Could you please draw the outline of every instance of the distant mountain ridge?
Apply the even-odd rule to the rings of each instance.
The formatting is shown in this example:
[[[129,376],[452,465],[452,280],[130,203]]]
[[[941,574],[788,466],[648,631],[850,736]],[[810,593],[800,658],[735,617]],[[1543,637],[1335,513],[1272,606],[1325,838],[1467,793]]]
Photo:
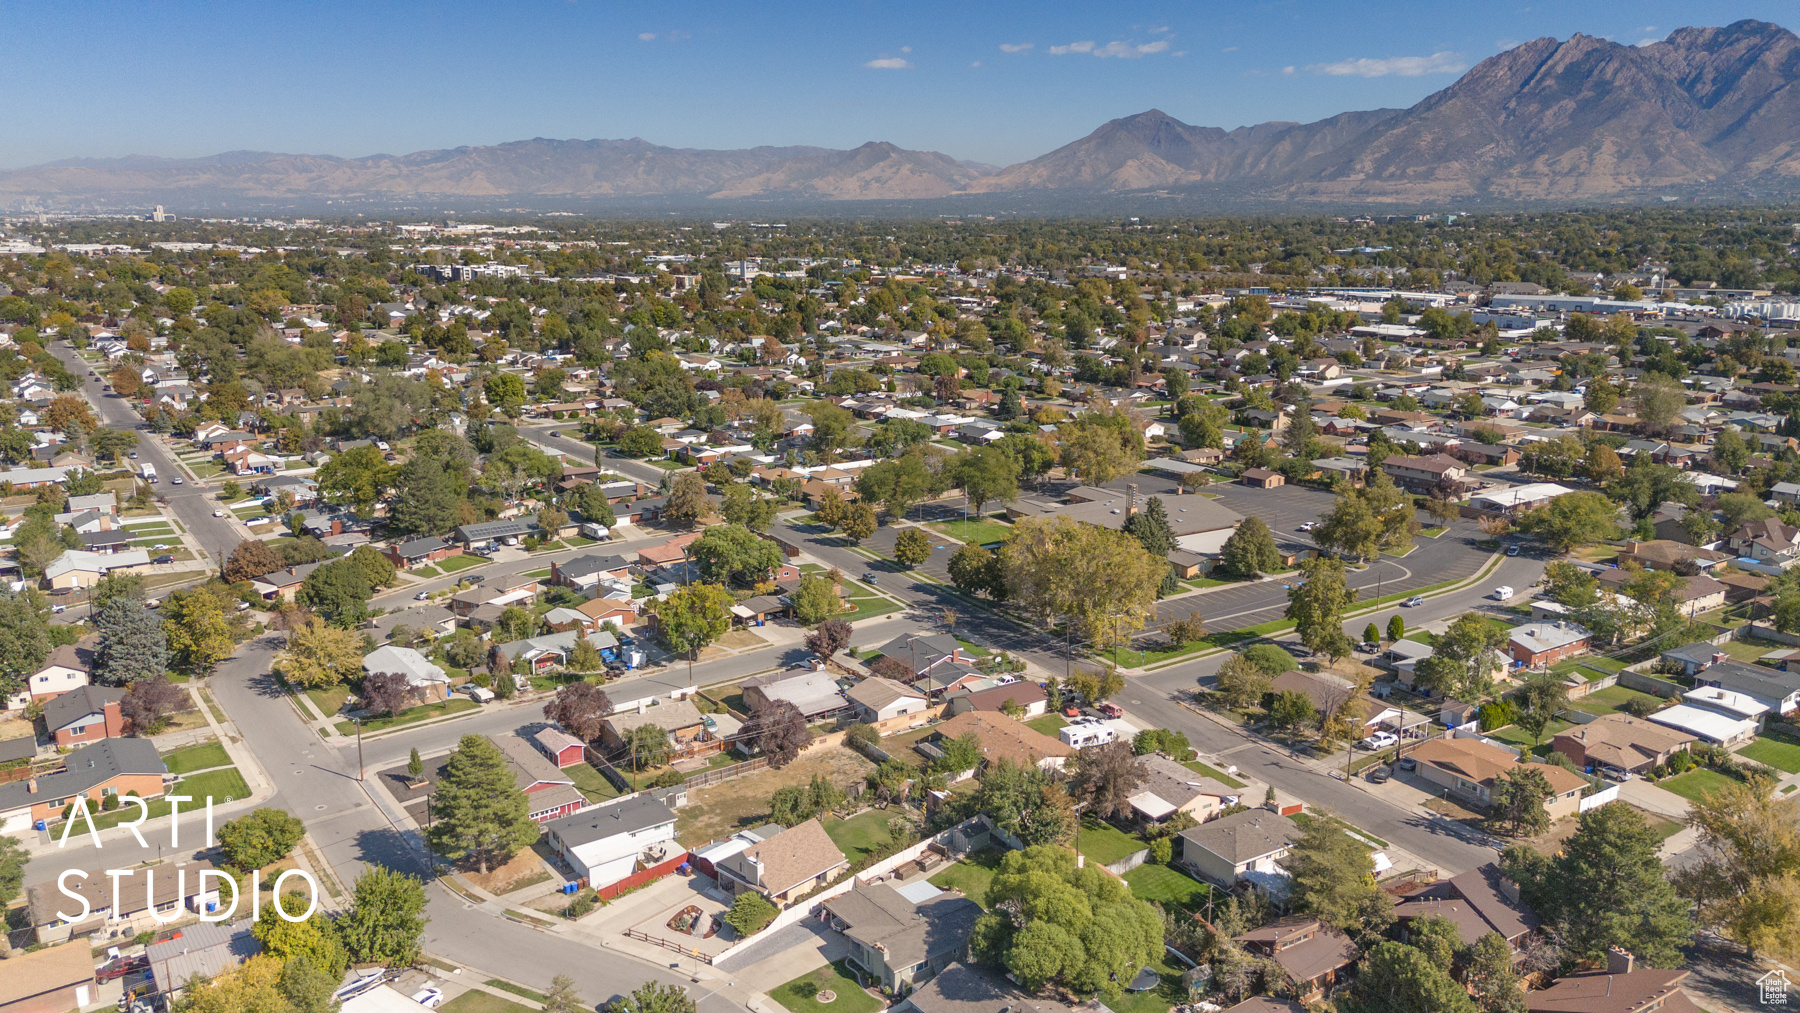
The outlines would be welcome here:
[[[1107,122],[1088,135],[1032,160],[999,168],[874,141],[848,151],[804,146],[719,150],[671,148],[644,141],[544,139],[359,158],[238,151],[200,158],[73,159],[0,174],[0,199],[133,200],[179,205],[187,197],[227,195],[237,200],[455,198],[777,200],[842,202],[1041,195],[1046,198],[1143,191],[1179,194],[1210,188],[1264,201],[1419,203],[1476,197],[1516,201],[1643,199],[1662,190],[1692,193],[1800,191],[1800,37],[1773,23],[1745,20],[1720,28],[1681,28],[1659,42],[1635,48],[1588,36],[1536,39],[1484,60],[1451,85],[1409,108],[1348,112],[1312,123],[1271,122],[1229,130],[1189,125],[1155,109]]]

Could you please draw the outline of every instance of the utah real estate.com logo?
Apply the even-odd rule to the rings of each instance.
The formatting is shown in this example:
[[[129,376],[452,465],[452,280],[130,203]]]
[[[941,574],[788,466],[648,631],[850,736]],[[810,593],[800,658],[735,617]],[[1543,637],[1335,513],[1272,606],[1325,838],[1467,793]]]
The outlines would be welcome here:
[[[1759,1002],[1765,1005],[1785,1006],[1789,1004],[1788,990],[1791,983],[1785,972],[1779,968],[1769,972],[1757,979]]]

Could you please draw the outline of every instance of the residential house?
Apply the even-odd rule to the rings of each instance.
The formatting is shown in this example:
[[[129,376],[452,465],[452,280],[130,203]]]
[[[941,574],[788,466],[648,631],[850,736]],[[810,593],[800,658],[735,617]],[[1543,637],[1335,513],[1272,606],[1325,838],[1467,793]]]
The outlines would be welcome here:
[[[48,699],[43,705],[42,719],[47,732],[61,749],[124,735],[125,721],[121,712],[125,691],[120,688],[92,685],[86,685]]]
[[[1521,901],[1517,885],[1503,876],[1496,864],[1491,863],[1435,883],[1407,897],[1395,906],[1394,913],[1403,924],[1417,918],[1442,917],[1454,924],[1465,946],[1472,946],[1491,931],[1500,934],[1516,953],[1525,940],[1541,923],[1535,913]]]
[[[20,690],[7,699],[6,706],[9,710],[24,708],[32,699],[47,700],[59,694],[89,685],[99,642],[98,636],[89,636],[73,644],[59,646],[52,650],[38,669],[26,678]]]
[[[611,714],[603,721],[600,741],[603,748],[615,756],[629,749],[632,732],[641,727],[650,726],[664,731],[673,759],[684,759],[720,752],[724,745],[708,733],[703,716],[690,700],[660,702],[653,706],[641,705],[637,708]]]
[[[1702,1008],[1685,992],[1683,984],[1692,972],[1687,969],[1636,968],[1633,955],[1613,946],[1607,952],[1607,968],[1564,976],[1545,988],[1523,993],[1528,1013],[1702,1013]]]
[[[144,549],[133,549],[115,552],[93,552],[69,549],[45,566],[45,582],[50,589],[92,588],[108,573],[116,570],[133,571],[149,565],[150,557]]]
[[[582,591],[589,592],[603,582],[631,581],[632,577],[632,563],[619,555],[586,555],[562,562],[552,562],[550,582]]]
[[[405,570],[442,561],[447,558],[464,554],[462,546],[453,544],[444,539],[435,537],[425,537],[412,539],[388,546],[384,552],[397,568]]]
[[[81,877],[70,876],[66,883],[51,881],[29,887],[26,911],[37,943],[53,945],[86,935],[94,943],[132,939],[186,913],[199,914],[219,901],[219,877],[215,867],[210,861],[177,859],[145,867],[129,869],[115,881],[104,871],[94,870]],[[82,896],[87,902],[89,915],[72,923],[58,913],[81,907],[70,895]],[[201,872],[215,873],[202,879]]]
[[[153,979],[164,994],[171,997],[178,996],[193,978],[211,979],[236,967],[262,951],[262,945],[252,932],[254,922],[247,918],[232,924],[201,922],[186,925],[147,945],[145,953]]]
[[[1778,670],[1728,660],[1712,665],[1695,675],[1696,686],[1712,686],[1742,694],[1768,707],[1773,715],[1788,715],[1800,708],[1800,671]]]
[[[1657,711],[1647,717],[1651,722],[1706,741],[1713,745],[1731,748],[1751,741],[1760,729],[1762,716],[1767,714],[1768,708],[1746,696],[1714,687],[1703,687],[1695,691],[1704,705],[1686,702]]]
[[[1574,726],[1554,736],[1551,748],[1567,757],[1579,768],[1609,766],[1630,773],[1640,773],[1667,762],[1675,752],[1686,749],[1696,740],[1693,735],[1652,722],[1617,712],[1603,715],[1588,723]]]
[[[1235,937],[1251,954],[1272,960],[1284,970],[1292,981],[1295,994],[1303,1001],[1310,1001],[1321,996],[1345,975],[1360,956],[1360,951],[1348,936],[1313,916],[1293,914]]]
[[[1745,523],[1729,535],[1726,543],[1737,557],[1750,559],[1765,566],[1785,570],[1800,560],[1800,530],[1774,517]]]
[[[1147,773],[1128,802],[1142,821],[1160,822],[1178,813],[1186,813],[1202,823],[1238,800],[1243,791],[1200,774],[1181,763],[1157,752],[1139,758]]]
[[[134,793],[146,800],[163,795],[163,776],[168,770],[149,739],[108,738],[78,748],[64,757],[62,770],[0,785],[0,834],[24,831],[36,821],[54,820],[77,797],[87,797],[91,811],[97,811],[106,796]]]
[[[872,725],[883,735],[916,727],[929,722],[933,716],[926,695],[893,680],[877,676],[863,680],[845,694],[858,720]]]
[[[1248,468],[1239,477],[1240,483],[1259,489],[1269,489],[1284,485],[1286,481],[1285,476],[1277,472],[1261,468]]]
[[[1429,456],[1390,455],[1382,461],[1382,470],[1399,486],[1413,493],[1428,493],[1446,483],[1457,483],[1469,471],[1469,464],[1444,454],[1434,454]]]
[[[274,601],[278,600],[293,601],[306,576],[319,567],[323,563],[310,563],[268,573],[253,579],[252,586],[265,600]]]
[[[1623,568],[1629,562],[1635,562],[1644,569],[1671,570],[1682,563],[1691,562],[1704,570],[1733,558],[1726,553],[1668,540],[1648,541],[1628,540],[1617,556],[1618,565]]]
[[[1585,653],[1591,646],[1591,633],[1577,624],[1558,622],[1535,622],[1514,627],[1508,630],[1507,655],[1514,661],[1531,668],[1546,668],[1566,658]]]
[[[540,824],[573,814],[585,805],[585,798],[574,786],[573,780],[539,751],[534,744],[514,734],[504,734],[490,739],[505,757],[514,774],[516,785],[527,797],[529,816]]]
[[[443,668],[431,662],[417,650],[385,644],[364,657],[362,661],[362,669],[366,676],[381,673],[399,673],[404,675],[416,699],[426,703],[447,700],[450,683],[449,677]]]
[[[821,920],[846,937],[851,945],[847,960],[873,978],[883,990],[898,994],[912,990],[967,954],[969,932],[983,912],[980,905],[959,893],[941,891],[927,884],[911,884],[899,890],[889,883],[857,884],[848,892],[827,900],[821,907]]]
[[[944,695],[944,717],[952,717],[968,711],[1003,712],[1009,702],[1023,709],[1022,718],[1029,718],[1043,715],[1048,709],[1048,698],[1045,690],[1034,682],[1014,682],[981,688],[966,689]]]
[[[849,868],[849,861],[826,833],[818,819],[810,819],[715,863],[720,887],[733,896],[746,892],[760,893],[779,908],[818,887],[830,883]]]
[[[6,974],[0,976],[0,1009],[8,1013],[62,1013],[91,1006],[97,1000],[96,969],[91,948],[84,943],[71,942],[28,952],[16,950],[6,963]]]
[[[585,633],[576,629],[497,644],[492,647],[490,661],[496,670],[510,670],[521,660],[527,663],[532,674],[540,674],[553,668],[566,666],[578,640],[584,639],[598,650],[617,647],[617,640],[607,633]]]
[[[564,859],[587,886],[598,889],[620,881],[636,871],[641,861],[646,867],[659,864],[681,851],[675,837],[676,814],[664,801],[647,794],[639,794],[549,821],[544,827],[549,844]]]
[[[795,705],[808,721],[839,713],[850,706],[830,674],[822,671],[797,671],[787,670],[749,678],[740,683],[740,690],[753,715],[777,700],[784,700]]]
[[[1681,613],[1691,618],[1725,605],[1730,586],[1707,575],[1691,575],[1683,578],[1683,583],[1674,591]],[[1622,590],[1624,585],[1632,579],[1632,571],[1618,568],[1600,570],[1596,575],[1603,589]]]
[[[1500,778],[1522,764],[1519,758],[1507,749],[1474,738],[1438,738],[1422,742],[1412,748],[1408,755],[1415,759],[1420,777],[1484,808],[1491,803],[1493,789]],[[1581,794],[1589,786],[1586,779],[1564,768],[1549,764],[1536,764],[1531,767],[1544,775],[1553,793],[1545,799],[1545,808],[1552,820],[1578,813]]]
[[[967,711],[937,725],[931,737],[935,741],[955,740],[965,735],[973,735],[978,741],[983,764],[993,764],[1003,759],[1021,767],[1034,765],[1047,770],[1060,770],[1075,750],[1057,739],[1043,734],[1015,719],[991,711]],[[932,760],[943,754],[942,750],[931,741],[920,741],[914,749]],[[972,769],[951,780],[959,780],[977,772]]]
[[[1002,976],[963,962],[950,964],[928,981],[890,1008],[891,1013],[997,1013],[1004,1010],[1014,1013],[1075,1013],[1071,1008],[1051,998],[1025,994]]]
[[[1304,835],[1300,826],[1288,817],[1263,809],[1249,809],[1215,819],[1180,833],[1176,860],[1206,882],[1232,890],[1240,880],[1268,882],[1269,877],[1286,879],[1279,863],[1293,843]]]

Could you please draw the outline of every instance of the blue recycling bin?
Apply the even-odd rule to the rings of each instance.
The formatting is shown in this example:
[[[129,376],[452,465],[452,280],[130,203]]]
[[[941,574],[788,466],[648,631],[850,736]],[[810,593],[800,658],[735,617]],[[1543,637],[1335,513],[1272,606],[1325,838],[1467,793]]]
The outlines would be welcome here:
[[[573,895],[579,890],[579,884],[575,882],[568,882],[563,885],[562,889],[562,893],[566,895]]]
[[[48,828],[45,820],[37,820],[35,823],[35,830],[42,832]]]

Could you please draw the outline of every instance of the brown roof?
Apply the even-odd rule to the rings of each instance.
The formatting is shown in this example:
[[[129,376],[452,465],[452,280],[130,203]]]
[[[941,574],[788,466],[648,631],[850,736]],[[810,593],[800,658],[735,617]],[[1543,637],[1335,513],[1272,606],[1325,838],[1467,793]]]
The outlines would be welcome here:
[[[1682,745],[1696,741],[1695,736],[1664,725],[1615,712],[1603,715],[1588,724],[1575,726],[1553,737],[1553,745],[1564,740],[1580,746],[1590,759],[1630,769]]]
[[[1428,456],[1391,455],[1383,459],[1383,467],[1399,467],[1407,470],[1434,473],[1442,475],[1452,470],[1466,471],[1469,466],[1464,462],[1442,454],[1435,454]]]
[[[1628,1013],[1639,1010],[1660,999],[1657,1013],[1698,1013],[1699,1007],[1695,1006],[1680,985],[1690,972],[1684,969],[1641,969],[1625,973],[1595,972],[1564,977],[1545,989],[1524,993],[1530,1013]]]
[[[1648,541],[1629,541],[1621,555],[1628,555],[1651,562],[1671,565],[1690,559],[1698,559],[1714,561],[1730,558],[1726,553],[1701,548],[1672,540],[1659,539]]]
[[[1519,759],[1505,749],[1478,740],[1462,738],[1455,739],[1444,738],[1428,740],[1414,747],[1409,754],[1421,764],[1428,764],[1474,782],[1491,785],[1494,780],[1520,764]],[[1585,788],[1589,782],[1573,772],[1553,764],[1538,764],[1534,767],[1543,773],[1552,790],[1558,794]]]
[[[761,885],[771,894],[781,894],[848,861],[842,852],[826,833],[818,819],[814,818],[786,830],[772,838],[751,846],[730,861],[740,866],[747,866],[750,859],[757,859],[762,863]]]
[[[1075,751],[1058,739],[1049,737],[1009,717],[986,711],[968,711],[940,724],[936,730],[946,739],[954,739],[971,732],[979,739],[985,759],[991,763],[1004,758],[1020,765],[1032,765],[1044,758],[1069,756]]]
[[[16,954],[5,962],[6,973],[0,976],[0,1009],[69,987],[93,982],[95,966],[91,948],[84,938],[28,953]]]
[[[1239,941],[1254,944],[1258,950],[1266,953],[1298,982],[1306,982],[1327,972],[1344,968],[1356,961],[1361,952],[1347,935],[1310,916],[1290,916],[1236,937]]]
[[[38,671],[54,666],[59,666],[91,674],[100,639],[97,634],[82,639],[73,644],[59,645],[48,655]]]

